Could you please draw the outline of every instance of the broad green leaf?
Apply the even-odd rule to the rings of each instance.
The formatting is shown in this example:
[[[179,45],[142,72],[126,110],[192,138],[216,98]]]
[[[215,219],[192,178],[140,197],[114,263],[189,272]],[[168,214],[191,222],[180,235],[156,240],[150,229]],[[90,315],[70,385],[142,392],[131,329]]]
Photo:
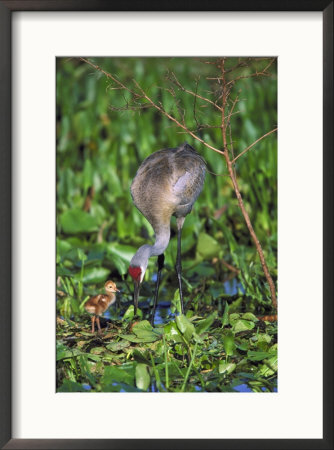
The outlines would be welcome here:
[[[250,312],[248,312],[243,314],[242,314],[241,318],[249,321],[257,322],[258,320],[258,319],[255,315]]]
[[[205,319],[198,322],[195,328],[196,333],[199,335],[203,333],[209,329],[216,318],[217,316],[217,311],[215,311],[215,312],[211,314]]]
[[[124,314],[123,319],[124,320],[132,320],[134,317],[134,305],[130,305]],[[143,315],[142,311],[138,308],[137,309],[137,316],[141,318],[143,317]]]
[[[161,338],[161,334],[157,331],[153,329],[153,328],[147,320],[143,321],[138,322],[133,326],[132,330],[135,335],[140,339],[145,339],[147,343],[148,342],[153,342]]]
[[[258,374],[266,377],[270,376],[276,373],[277,372],[278,364],[278,359],[276,355],[269,358],[266,360],[264,360],[264,363],[260,368],[258,372]]]
[[[240,318],[242,316],[238,313],[231,313],[229,316],[229,322],[232,327]]]
[[[88,284],[96,284],[105,282],[110,272],[110,270],[103,267],[88,267],[90,268],[85,268],[84,273],[82,280],[83,283]],[[80,274],[77,274],[75,278],[80,279],[81,279],[81,278]]]
[[[83,354],[81,351],[75,348],[70,348],[62,344],[58,344],[57,347],[57,351],[56,360],[58,361],[64,359],[78,356]]]
[[[149,336],[140,338],[137,335],[133,334],[121,334],[120,337],[134,343],[150,343],[160,339],[160,336],[156,335],[153,335],[153,334]]]
[[[106,348],[111,351],[113,352],[117,352],[122,350],[125,348],[130,346],[129,341],[122,340],[118,342],[113,342],[111,343],[106,345]]]
[[[255,327],[255,323],[254,322],[242,319],[240,319],[236,321],[233,326],[233,332],[235,333],[243,331],[251,330]]]
[[[134,371],[133,367],[129,367],[129,368],[121,366],[106,366],[104,370],[104,375],[102,376],[101,383],[102,386],[105,386],[114,382],[118,382],[123,383],[134,386]]]
[[[233,363],[220,362],[219,365],[219,373],[224,373],[228,374],[232,373],[235,369],[237,364]]]
[[[140,363],[138,364],[137,364],[135,373],[136,379],[136,387],[145,391],[147,390],[150,384],[150,377],[148,369],[148,365]]]
[[[236,345],[235,347],[235,342],[234,337],[232,333],[223,336],[223,339],[224,349],[227,356],[232,356],[234,352]]]
[[[179,329],[187,342],[189,342],[195,330],[194,326],[185,316],[181,314],[182,315],[176,316],[176,323]]]
[[[64,254],[66,254],[70,249],[71,251],[72,245],[68,241],[57,238],[56,243],[57,251],[60,255],[62,258]]]
[[[171,340],[175,342],[183,342],[183,340],[180,332],[175,322],[170,322],[164,327],[164,331],[166,339],[167,340]]]
[[[99,230],[98,229],[98,224],[96,219],[88,213],[82,210],[78,209],[72,209],[66,211],[60,215],[60,223],[64,232],[68,234],[87,233]]]
[[[137,248],[133,246],[120,244],[116,243],[111,243],[107,245],[107,251],[109,255],[113,255],[117,256],[127,263],[128,265],[136,252]]]
[[[212,257],[217,255],[220,249],[220,246],[218,242],[211,236],[203,232],[199,234],[197,243],[197,247],[196,252],[204,259],[212,258]]]

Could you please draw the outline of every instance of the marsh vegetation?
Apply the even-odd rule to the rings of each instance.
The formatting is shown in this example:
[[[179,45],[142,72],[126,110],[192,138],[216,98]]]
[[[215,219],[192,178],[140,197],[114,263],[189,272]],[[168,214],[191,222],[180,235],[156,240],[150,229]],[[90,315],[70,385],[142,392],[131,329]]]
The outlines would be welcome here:
[[[57,64],[57,391],[62,392],[229,392],[239,391],[271,392],[277,389],[277,319],[275,306],[277,273],[277,143],[275,130],[277,125],[277,86],[275,59],[228,58],[224,60],[224,83],[222,79],[221,59],[153,58],[96,58],[88,62],[78,59],[58,58]],[[140,294],[140,317],[134,318],[132,300],[133,291],[132,280],[127,274],[129,262],[140,245],[153,242],[153,229],[132,203],[129,187],[139,165],[153,151],[166,147],[176,147],[186,140],[204,157],[208,170],[203,190],[185,221],[182,234],[182,259],[185,314],[181,316],[177,278],[174,270],[176,251],[175,221],[172,219],[172,238],[166,251],[155,327],[148,322],[156,274],[156,260],[151,257]],[[84,308],[85,301],[103,290],[104,282],[112,279],[118,287],[117,301],[101,320],[102,334],[91,334],[89,317]],[[262,253],[261,257],[245,216],[249,219]],[[230,168],[223,152],[229,156]],[[269,275],[264,272],[263,259]],[[242,196],[243,211],[238,193]]]

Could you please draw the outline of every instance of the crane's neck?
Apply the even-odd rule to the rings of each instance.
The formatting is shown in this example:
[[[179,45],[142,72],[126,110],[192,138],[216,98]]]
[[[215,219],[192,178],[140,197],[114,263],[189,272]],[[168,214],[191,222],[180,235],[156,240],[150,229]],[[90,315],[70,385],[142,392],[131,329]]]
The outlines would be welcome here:
[[[144,276],[148,263],[149,258],[152,256],[157,256],[163,253],[168,245],[170,238],[170,225],[161,227],[156,231],[156,236],[154,245],[150,245],[146,244],[140,247],[135,254],[130,262],[130,266],[135,267],[141,267],[141,276],[140,283]]]
[[[153,246],[151,246],[151,255],[149,256],[157,256],[163,253],[167,247],[170,239],[170,226],[168,223],[168,225],[161,227],[156,233],[155,238],[155,242]]]

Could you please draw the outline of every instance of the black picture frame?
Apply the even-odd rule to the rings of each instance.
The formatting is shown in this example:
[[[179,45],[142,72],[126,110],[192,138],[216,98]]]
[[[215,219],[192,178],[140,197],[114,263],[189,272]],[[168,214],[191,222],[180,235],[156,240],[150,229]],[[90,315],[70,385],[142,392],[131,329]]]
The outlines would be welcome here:
[[[1,448],[12,449],[137,449],[209,449],[333,449],[333,318],[333,185],[333,0],[298,0],[287,1],[268,0],[254,1],[246,0],[224,1],[212,0],[208,2],[160,0],[159,4],[137,0],[123,0],[123,2],[112,2],[108,0],[0,0],[0,193],[1,205],[0,228],[0,282],[1,290],[0,313],[0,442]],[[324,372],[323,419],[323,439],[218,439],[198,440],[186,439],[182,440],[170,439],[159,440],[149,439],[136,440],[122,439],[109,440],[105,439],[12,439],[11,374],[11,283],[12,261],[11,257],[12,229],[11,215],[12,211],[11,190],[12,177],[11,138],[11,29],[12,11],[103,11],[278,11],[322,11],[323,15],[323,159],[323,230],[324,234],[323,257],[323,328],[324,332],[323,347]]]

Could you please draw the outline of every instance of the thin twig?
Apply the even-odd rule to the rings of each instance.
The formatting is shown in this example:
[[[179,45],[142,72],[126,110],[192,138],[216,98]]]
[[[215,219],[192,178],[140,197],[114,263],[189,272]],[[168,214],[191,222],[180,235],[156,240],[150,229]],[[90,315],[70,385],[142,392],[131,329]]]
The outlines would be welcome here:
[[[232,164],[234,164],[237,160],[240,157],[244,154],[260,141],[269,135],[276,131],[277,131],[278,128],[277,127],[275,128],[264,135],[258,139],[249,146],[239,154],[232,160]]]
[[[208,144],[202,139],[194,133],[183,123],[182,123],[166,111],[161,104],[159,105],[152,100],[141,87],[136,80],[133,80],[138,89],[139,89],[140,93],[137,92],[125,85],[112,75],[104,70],[99,66],[86,59],[81,57],[80,60],[90,65],[90,66],[104,74],[107,78],[111,79],[119,86],[123,89],[131,93],[135,98],[140,99],[145,99],[155,108],[162,114],[169,118],[172,121],[177,124],[180,128],[184,129],[187,133],[200,142],[205,146],[220,154],[224,155],[224,152]]]
[[[140,86],[136,80],[134,80],[135,83],[137,87],[141,92],[143,97],[150,103],[161,113],[167,117],[181,128],[185,130],[187,134],[191,135],[192,137],[202,143],[202,144],[218,153],[224,155],[224,151],[222,151],[208,144],[202,139],[187,128],[187,126],[183,124],[174,117],[167,113],[161,105],[160,106],[155,103],[146,93]]]
[[[196,93],[185,88],[184,87],[179,81],[176,77],[174,73],[172,72],[174,79],[170,79],[170,81],[174,82],[181,90],[202,100],[212,105],[216,108],[221,111],[221,107],[218,105],[213,101],[207,98],[202,96],[196,92]]]

